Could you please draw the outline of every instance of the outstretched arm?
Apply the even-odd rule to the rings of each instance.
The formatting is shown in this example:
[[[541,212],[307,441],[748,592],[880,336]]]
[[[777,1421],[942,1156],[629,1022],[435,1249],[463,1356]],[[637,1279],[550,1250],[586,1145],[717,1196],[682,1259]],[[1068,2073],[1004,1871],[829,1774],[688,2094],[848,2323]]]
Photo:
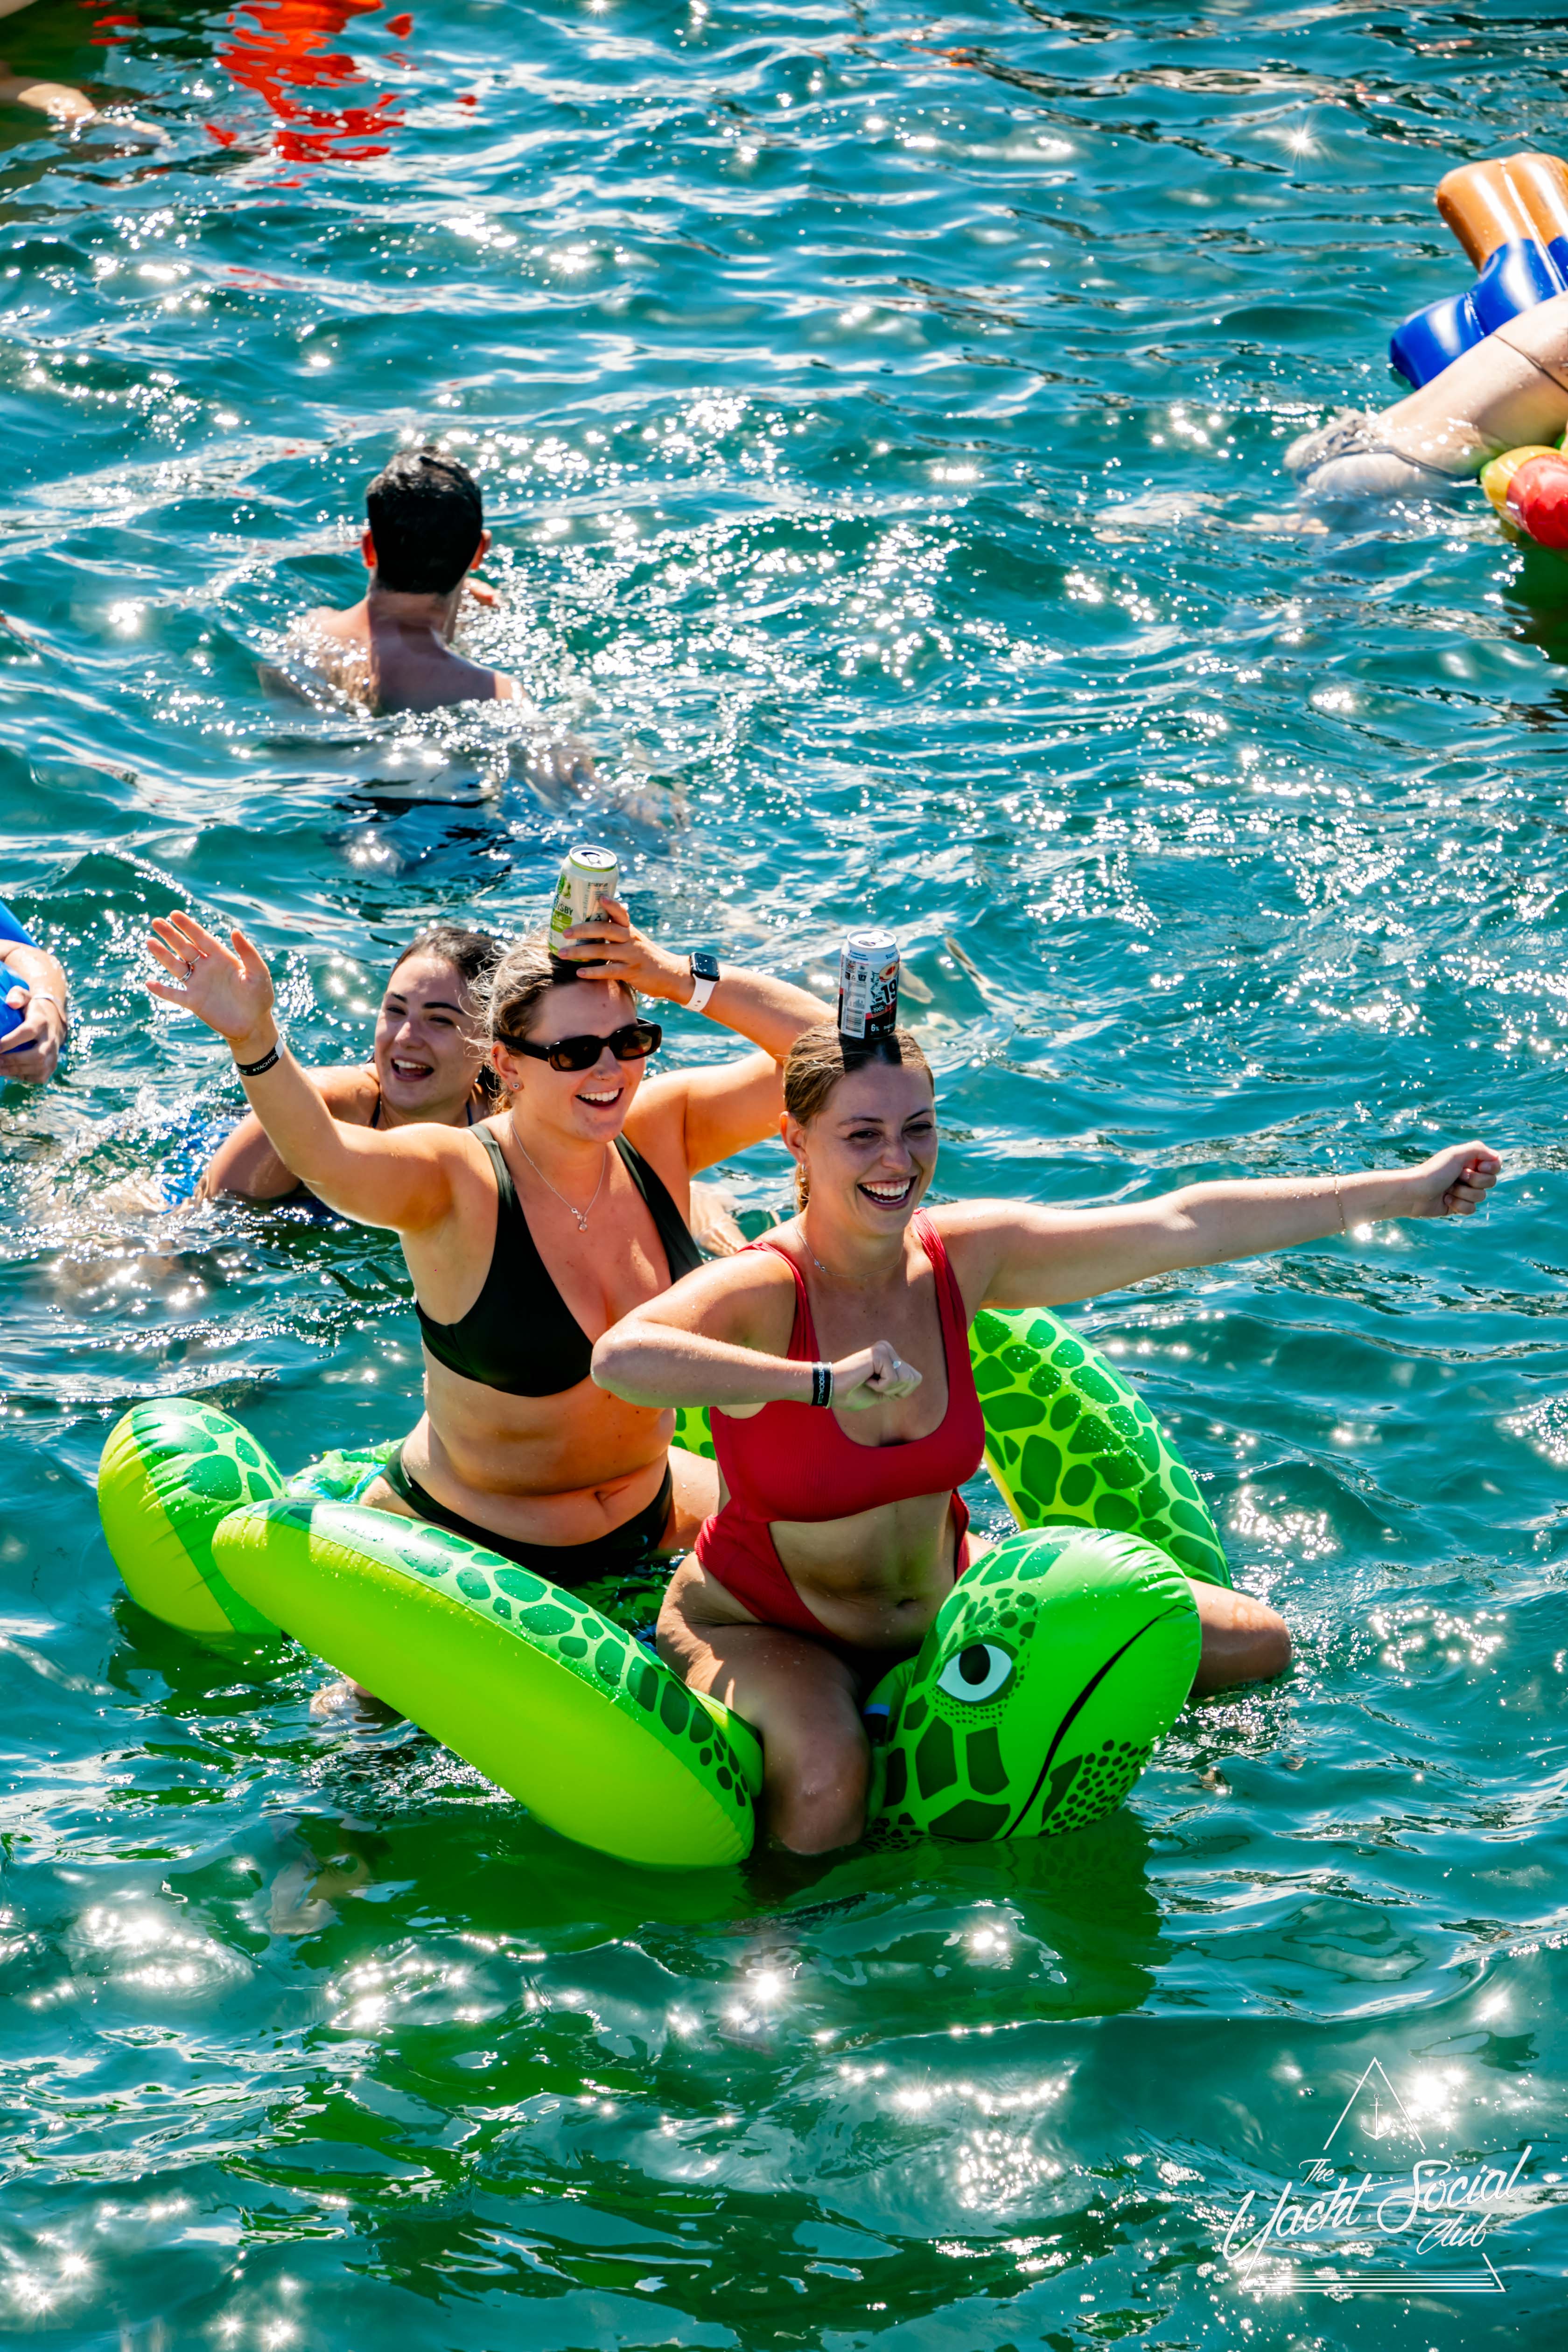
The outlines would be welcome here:
[[[451,1208],[453,1153],[463,1146],[458,1132],[422,1124],[386,1132],[339,1125],[310,1078],[281,1043],[272,1012],[271,976],[257,948],[237,929],[231,933],[232,951],[187,915],[154,919],[147,950],[170,976],[170,982],[148,982],[150,992],[181,1010],[190,1011],[227,1041],[239,1066],[265,1059],[277,1048],[279,1058],[262,1073],[241,1079],[248,1099],[280,1161],[326,1203],[359,1222],[408,1233],[437,1223]]]
[[[1067,1213],[992,1202],[942,1210],[937,1217],[945,1239],[960,1253],[960,1277],[974,1303],[1013,1307],[1079,1301],[1166,1272],[1244,1258],[1347,1231],[1354,1224],[1398,1217],[1426,1218],[1473,1214],[1498,1179],[1500,1159],[1478,1141],[1439,1151],[1416,1168],[1315,1178],[1194,1184],[1146,1203]]]

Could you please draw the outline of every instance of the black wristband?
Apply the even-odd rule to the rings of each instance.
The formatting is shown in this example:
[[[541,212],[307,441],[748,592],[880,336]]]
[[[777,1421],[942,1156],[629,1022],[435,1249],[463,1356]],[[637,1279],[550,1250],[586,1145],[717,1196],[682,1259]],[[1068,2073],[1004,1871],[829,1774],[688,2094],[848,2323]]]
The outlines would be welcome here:
[[[817,1361],[812,1366],[813,1386],[811,1403],[814,1408],[830,1406],[833,1399],[833,1367],[827,1361]]]
[[[266,1055],[252,1064],[236,1064],[237,1072],[243,1078],[254,1077],[269,1070],[279,1062],[282,1049],[282,1042],[280,1038]]]

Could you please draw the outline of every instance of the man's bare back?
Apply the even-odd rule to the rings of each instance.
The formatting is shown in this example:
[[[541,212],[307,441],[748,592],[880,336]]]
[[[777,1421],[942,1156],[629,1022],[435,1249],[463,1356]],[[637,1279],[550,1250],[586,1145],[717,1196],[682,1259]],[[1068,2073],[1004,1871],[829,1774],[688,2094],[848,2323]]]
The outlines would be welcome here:
[[[521,689],[510,677],[470,661],[450,646],[462,591],[449,600],[379,591],[373,585],[370,593],[348,609],[318,608],[307,615],[300,634],[313,659],[341,689],[383,711],[425,710],[459,702],[521,699]],[[437,601],[452,603],[451,616],[428,611]]]
[[[452,648],[452,640],[466,596],[493,604],[493,593],[469,576],[489,549],[491,534],[483,527],[479,488],[466,467],[433,449],[400,453],[371,486],[367,498],[369,522],[360,543],[371,581],[365,596],[349,608],[316,608],[298,631],[303,648],[338,687],[383,712],[423,711],[462,702],[521,699],[521,690],[509,676],[474,663]]]

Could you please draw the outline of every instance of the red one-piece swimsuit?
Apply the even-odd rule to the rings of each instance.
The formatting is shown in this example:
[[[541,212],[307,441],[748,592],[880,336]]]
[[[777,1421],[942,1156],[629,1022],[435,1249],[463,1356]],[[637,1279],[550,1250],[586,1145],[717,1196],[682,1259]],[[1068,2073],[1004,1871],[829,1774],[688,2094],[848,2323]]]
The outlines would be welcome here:
[[[833,1412],[793,1402],[770,1402],[753,1415],[735,1420],[714,1408],[710,1422],[729,1500],[699,1531],[694,1551],[702,1567],[762,1622],[827,1638],[827,1630],[801,1597],[778,1556],[770,1522],[816,1522],[846,1518],[885,1505],[949,1489],[957,1534],[956,1576],[966,1570],[968,1511],[956,1489],[978,1470],[984,1454],[984,1427],[970,1358],[963,1303],[941,1236],[929,1216],[917,1212],[911,1225],[934,1271],[948,1386],[948,1407],[939,1428],[921,1439],[868,1447],[847,1437]],[[773,1250],[790,1266],[797,1296],[787,1359],[810,1362],[820,1358],[804,1277],[792,1257],[773,1242],[763,1240],[750,1246]]]

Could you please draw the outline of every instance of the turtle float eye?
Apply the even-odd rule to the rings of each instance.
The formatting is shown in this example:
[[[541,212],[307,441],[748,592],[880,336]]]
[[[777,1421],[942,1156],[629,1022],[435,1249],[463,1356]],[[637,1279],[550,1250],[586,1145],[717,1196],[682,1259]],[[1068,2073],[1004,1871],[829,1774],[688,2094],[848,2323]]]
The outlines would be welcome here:
[[[1015,1661],[1006,1651],[992,1643],[973,1643],[948,1660],[937,1678],[937,1686],[951,1696],[973,1703],[987,1700],[998,1693],[1012,1675]]]

